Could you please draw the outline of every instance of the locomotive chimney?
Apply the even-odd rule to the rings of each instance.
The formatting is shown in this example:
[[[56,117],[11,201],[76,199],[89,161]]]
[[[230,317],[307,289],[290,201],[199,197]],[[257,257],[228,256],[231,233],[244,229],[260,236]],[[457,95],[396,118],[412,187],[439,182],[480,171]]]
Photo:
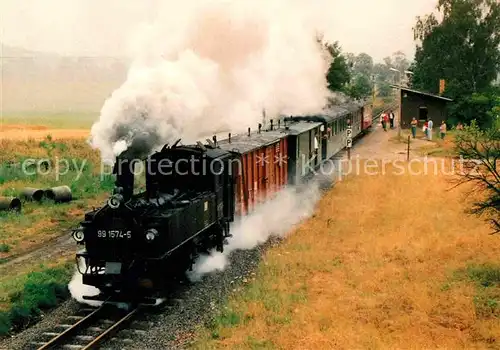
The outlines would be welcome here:
[[[261,131],[262,125],[260,122],[258,125],[258,132],[260,135]]]
[[[131,198],[133,194],[134,184],[134,170],[135,162],[127,157],[118,157],[113,170],[114,174],[116,174],[115,190],[115,194],[120,195],[123,201],[126,202]]]
[[[229,133],[228,136],[228,142],[231,143],[231,133]]]
[[[250,137],[251,130],[252,129],[248,128],[248,137]]]
[[[271,119],[270,122],[270,129],[272,132],[273,128],[273,119]]]
[[[213,137],[213,141],[216,148],[217,146],[217,138],[215,134]]]

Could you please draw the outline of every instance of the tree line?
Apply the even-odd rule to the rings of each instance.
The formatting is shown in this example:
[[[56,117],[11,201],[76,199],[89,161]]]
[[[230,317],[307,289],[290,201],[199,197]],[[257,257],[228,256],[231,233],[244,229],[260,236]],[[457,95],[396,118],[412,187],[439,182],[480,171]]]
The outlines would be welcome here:
[[[457,153],[466,160],[467,166],[458,183],[475,183],[474,191],[479,191],[484,194],[484,199],[476,203],[472,209],[473,213],[487,216],[491,222],[495,233],[500,232],[500,2],[496,0],[437,0],[436,12],[418,18],[413,29],[416,43],[416,52],[411,64],[402,52],[397,52],[380,63],[374,64],[373,59],[366,53],[357,54],[342,53],[339,43],[321,43],[332,58],[327,75],[328,87],[333,91],[341,91],[355,98],[368,97],[376,89],[379,96],[386,96],[390,94],[390,83],[400,83],[401,79],[394,76],[409,77],[407,84],[414,89],[435,94],[440,94],[453,100],[448,106],[448,115],[447,124],[453,126],[460,123],[465,126],[455,134],[455,145]],[[406,75],[407,70],[412,74]],[[439,82],[444,81],[444,86]]]
[[[326,78],[329,90],[336,92],[342,92],[353,98],[359,99],[368,97],[375,94],[381,97],[387,97],[391,95],[392,89],[389,84],[399,84],[401,77],[404,77],[404,72],[409,68],[410,63],[406,56],[402,51],[398,51],[383,59],[383,63],[375,63],[373,59],[369,54],[365,53],[356,54],[348,52],[344,53],[338,41],[332,43],[324,42],[320,39],[317,40],[330,57],[330,64]]]
[[[459,123],[468,124],[475,119],[480,128],[496,127],[500,129],[500,3],[496,0],[437,0],[436,12],[417,18],[413,31],[416,45],[416,55],[410,62],[403,52],[398,51],[387,57],[381,62],[375,63],[372,57],[366,53],[355,54],[342,52],[339,42],[327,43],[320,38],[318,41],[330,56],[331,62],[326,78],[330,90],[343,92],[354,98],[365,98],[376,92],[377,96],[385,97],[391,94],[390,84],[405,83],[414,89],[436,94],[441,94],[452,99],[448,113],[448,124],[455,125]],[[440,80],[445,82],[444,91],[440,91]]]

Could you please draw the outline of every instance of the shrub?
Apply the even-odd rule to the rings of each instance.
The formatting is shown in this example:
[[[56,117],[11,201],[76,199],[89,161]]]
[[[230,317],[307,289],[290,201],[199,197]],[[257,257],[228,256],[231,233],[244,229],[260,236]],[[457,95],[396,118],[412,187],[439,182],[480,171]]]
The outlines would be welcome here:
[[[11,327],[11,323],[9,315],[9,313],[4,311],[0,311],[0,335],[3,335],[8,333]]]
[[[10,299],[13,304],[9,312],[0,313],[0,335],[4,335],[8,333],[10,329],[18,330],[23,328],[33,321],[37,319],[42,310],[46,310],[54,307],[58,305],[60,301],[65,300],[69,295],[67,284],[71,275],[71,270],[70,265],[58,268],[51,268],[41,271],[33,272],[28,275],[22,291],[11,295]]]

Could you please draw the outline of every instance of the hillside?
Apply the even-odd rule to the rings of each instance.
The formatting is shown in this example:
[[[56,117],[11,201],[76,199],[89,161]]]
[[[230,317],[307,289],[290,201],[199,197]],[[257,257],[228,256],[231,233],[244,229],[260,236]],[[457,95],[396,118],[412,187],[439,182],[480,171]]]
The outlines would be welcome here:
[[[73,111],[98,112],[105,100],[125,79],[127,70],[127,62],[124,58],[80,57],[65,57],[54,53],[36,52],[12,46],[2,45],[1,57],[3,104],[3,112],[7,114],[23,112],[60,112]]]

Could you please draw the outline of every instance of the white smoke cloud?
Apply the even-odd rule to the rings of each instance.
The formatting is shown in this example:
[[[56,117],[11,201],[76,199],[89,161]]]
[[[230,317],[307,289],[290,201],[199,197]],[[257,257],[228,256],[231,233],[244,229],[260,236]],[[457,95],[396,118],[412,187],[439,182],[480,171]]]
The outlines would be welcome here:
[[[187,274],[191,281],[199,281],[206,274],[217,270],[222,271],[228,266],[228,258],[230,253],[236,250],[246,250],[254,248],[259,245],[266,242],[270,237],[283,237],[291,231],[292,227],[313,214],[317,202],[320,198],[321,194],[318,181],[315,181],[301,187],[291,187],[278,192],[275,198],[260,205],[248,216],[242,217],[231,226],[230,231],[233,236],[229,240],[228,245],[224,247],[224,253],[213,252],[209,255],[202,255],[195,264],[192,271]]]
[[[80,303],[83,303],[92,306],[98,306],[102,305],[102,302],[98,301],[85,300],[82,296],[94,296],[99,294],[100,290],[92,286],[83,284],[83,277],[81,273],[76,269],[74,274],[68,286],[71,296]],[[79,261],[78,263],[80,271],[85,271],[85,264],[83,261]]]
[[[306,1],[262,0],[244,1],[200,0],[195,2],[167,2],[154,23],[143,26],[133,38],[131,48],[136,58],[125,81],[103,105],[99,121],[94,124],[91,131],[91,144],[100,150],[104,159],[111,159],[126,146],[146,155],[157,147],[182,137],[184,143],[190,143],[221,131],[237,133],[256,126],[261,119],[264,108],[267,115],[312,113],[320,111],[329,95],[325,78],[328,63],[315,39],[318,32],[323,31],[328,7],[325,1],[319,1],[323,7]]]

